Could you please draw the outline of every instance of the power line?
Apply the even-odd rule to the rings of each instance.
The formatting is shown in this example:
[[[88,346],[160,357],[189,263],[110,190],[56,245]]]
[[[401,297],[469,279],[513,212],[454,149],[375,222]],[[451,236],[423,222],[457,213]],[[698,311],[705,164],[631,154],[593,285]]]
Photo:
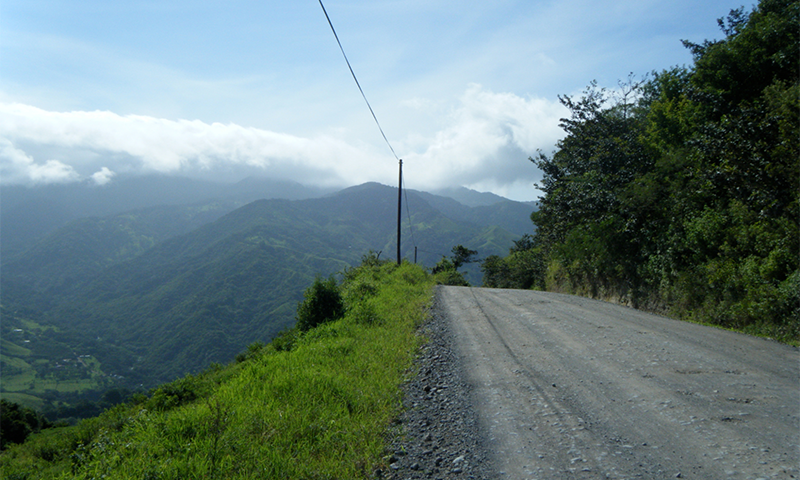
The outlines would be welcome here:
[[[378,127],[383,138],[395,157],[399,162],[399,158],[392,147],[385,134],[377,118],[375,113],[367,99],[361,86],[347,57],[330,18],[321,0],[318,1],[325,15],[331,29],[334,35],[349,69],[354,80],[373,117],[375,122]]]
[[[405,185],[405,181],[404,179],[402,185],[406,201],[406,208],[408,219],[408,226],[412,241],[412,243],[416,249],[417,245],[414,237],[413,226],[410,214],[408,197],[407,192],[408,191]]]
[[[412,242],[416,250],[417,246],[413,232],[409,207],[408,197],[402,174],[402,160],[398,157],[390,143],[381,126],[374,111],[369,102],[357,78],[344,50],[341,42],[324,5],[322,0],[318,0],[323,11],[353,78],[364,100],[367,105],[378,128],[382,136],[392,153],[398,161],[400,166],[399,182],[398,186],[400,190],[398,198],[398,264],[400,261],[400,223],[401,207],[400,205],[403,193],[406,198],[406,209],[409,222],[409,230],[411,234]]]

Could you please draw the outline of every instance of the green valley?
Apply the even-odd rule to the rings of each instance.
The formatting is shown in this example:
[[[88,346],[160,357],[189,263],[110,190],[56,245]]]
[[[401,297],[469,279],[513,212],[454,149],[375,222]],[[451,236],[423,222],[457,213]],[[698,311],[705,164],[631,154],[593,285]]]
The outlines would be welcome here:
[[[400,386],[423,339],[417,333],[432,298],[434,279],[420,266],[379,261],[373,254],[358,268],[347,270],[338,288],[347,308],[344,318],[325,323],[302,333],[295,333],[290,349],[284,344],[252,344],[235,362],[223,367],[218,365],[159,387],[149,398],[143,395],[72,427],[48,428],[0,455],[0,472],[4,478],[121,478],[358,478],[368,476],[378,466],[385,468],[383,437],[401,406]]]
[[[394,252],[396,239],[396,188],[367,183],[321,198],[298,200],[258,200],[222,215],[220,204],[154,207],[101,217],[80,218],[46,236],[21,253],[4,261],[2,278],[4,325],[24,332],[51,353],[34,365],[10,343],[3,346],[3,398],[14,398],[29,406],[56,405],[60,400],[75,404],[82,397],[97,401],[103,390],[113,387],[139,391],[206,368],[213,363],[226,363],[253,341],[267,342],[294,323],[294,312],[304,287],[318,274],[330,275],[357,263],[365,251]],[[467,207],[450,200],[411,191],[407,193],[408,208],[403,255],[413,261],[416,245],[419,263],[432,266],[459,243],[487,255],[502,253],[520,236],[495,225],[528,217],[532,206],[500,199],[493,206]],[[84,378],[45,383],[44,362],[54,366],[65,359],[92,359],[91,369],[81,372]],[[476,263],[466,273],[474,284],[481,281]],[[38,333],[21,325],[22,320],[48,327]],[[36,365],[41,371],[33,384],[29,380]],[[468,218],[473,208],[481,209],[481,214]],[[432,205],[449,204],[449,209],[436,209]],[[76,360],[75,369],[90,362]],[[486,209],[498,212],[494,215],[484,215]]]
[[[678,318],[768,337],[794,345],[800,343],[800,214],[800,1],[763,0],[749,12],[739,8],[718,22],[726,38],[701,44],[686,42],[695,64],[627,79],[611,92],[592,81],[580,97],[559,96],[570,116],[560,121],[565,134],[552,154],[539,151],[530,160],[542,173],[539,202],[513,202],[494,195],[457,189],[437,194],[407,190],[402,211],[402,262],[396,263],[397,189],[371,182],[334,192],[282,182],[251,179],[232,186],[182,179],[138,179],[102,188],[84,185],[3,188],[1,203],[0,398],[47,413],[47,419],[75,425],[54,427],[18,405],[10,422],[31,437],[0,454],[2,478],[365,478],[384,466],[385,437],[401,407],[401,385],[423,339],[419,334],[436,282],[552,291],[604,299]],[[309,312],[314,291],[336,291],[334,314],[297,321]]]

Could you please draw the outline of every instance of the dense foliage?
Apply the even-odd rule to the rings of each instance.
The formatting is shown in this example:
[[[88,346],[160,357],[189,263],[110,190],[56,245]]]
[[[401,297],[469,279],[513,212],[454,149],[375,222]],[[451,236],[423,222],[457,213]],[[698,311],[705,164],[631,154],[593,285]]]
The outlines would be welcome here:
[[[463,274],[457,270],[466,264],[475,262],[474,257],[479,253],[475,250],[471,250],[461,245],[456,245],[451,250],[453,255],[449,258],[444,256],[441,259],[431,270],[439,284],[455,286],[468,286],[470,285]]]
[[[483,283],[485,287],[498,288],[532,289],[545,289],[545,264],[541,249],[538,244],[540,237],[531,235],[524,235],[521,239],[516,241],[506,257],[501,257],[497,255],[491,255],[481,262],[481,269],[483,273]]]
[[[190,373],[198,373],[213,362],[227,363],[254,341],[267,342],[295,323],[295,310],[304,290],[318,273],[327,275],[359,262],[359,255],[367,250],[393,251],[396,240],[396,189],[376,184],[364,184],[321,199],[256,201],[229,212],[215,202],[171,207],[156,207],[75,221],[42,238],[17,255],[2,256],[0,321],[2,383],[0,397],[46,412],[51,420],[80,418],[98,412],[102,393],[109,388],[147,389]],[[449,199],[409,191],[411,236],[420,247],[419,262],[432,266],[452,245],[460,243],[491,254],[504,252],[517,236],[493,224],[515,224],[518,217],[527,221],[527,205],[504,200],[476,210]],[[414,243],[404,242],[403,256],[414,257]],[[467,267],[463,269],[467,278],[478,280]],[[14,233],[3,230],[2,244]],[[290,346],[292,334],[280,337]]]
[[[311,286],[304,291],[304,300],[298,303],[296,318],[296,327],[301,331],[306,331],[319,325],[332,321],[337,320],[343,316],[345,311],[344,304],[340,294],[336,281],[332,276],[325,280],[318,275]]]
[[[49,428],[53,425],[41,415],[35,411],[15,403],[4,400],[0,400],[0,451],[5,449],[8,445],[22,443],[32,433],[38,432],[45,428]]]
[[[116,479],[259,478],[314,479],[368,477],[377,466],[384,468],[385,434],[401,405],[401,383],[422,340],[416,330],[426,314],[434,281],[421,266],[380,262],[374,255],[358,268],[347,269],[338,288],[346,309],[345,316],[302,332],[295,328],[290,347],[256,343],[227,367],[216,365],[199,374],[185,377],[154,389],[149,396],[140,395],[76,426],[51,428],[32,435],[24,444],[13,446],[0,455],[0,477],[5,479],[112,478]]]
[[[546,288],[622,300],[637,306],[666,311],[677,316],[795,341],[800,337],[800,293],[798,207],[800,164],[800,41],[800,2],[783,0],[762,0],[750,14],[738,9],[719,22],[726,38],[701,44],[684,42],[694,55],[693,68],[675,68],[658,73],[646,81],[629,80],[614,94],[591,84],[581,98],[561,97],[572,114],[561,122],[566,135],[552,156],[540,153],[532,160],[545,174],[539,187],[545,194],[532,218],[538,229],[537,244],[533,249],[546,264]],[[483,269],[491,285],[504,263],[493,258]]]

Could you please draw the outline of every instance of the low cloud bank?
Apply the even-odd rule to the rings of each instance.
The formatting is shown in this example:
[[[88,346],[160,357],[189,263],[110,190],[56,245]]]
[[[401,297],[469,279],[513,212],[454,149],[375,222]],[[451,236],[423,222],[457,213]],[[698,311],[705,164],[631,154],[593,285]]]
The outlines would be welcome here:
[[[106,111],[51,112],[30,105],[0,103],[0,180],[4,184],[39,184],[74,182],[88,179],[99,185],[107,184],[119,175],[149,173],[213,176],[217,173],[230,175],[240,171],[290,179],[311,185],[341,186],[373,181],[392,183],[396,177],[396,163],[382,145],[352,144],[329,135],[321,135],[309,138],[237,125],[185,120],[170,120],[137,115],[121,115]],[[532,184],[540,176],[526,158],[538,149],[550,150],[561,134],[557,121],[567,113],[558,102],[487,91],[478,85],[471,85],[437,122],[441,127],[429,135],[411,131],[404,141],[393,142],[412,173],[415,188],[440,188],[459,185],[480,186],[487,190],[506,191],[514,185]],[[419,109],[425,109],[426,102],[419,102]]]

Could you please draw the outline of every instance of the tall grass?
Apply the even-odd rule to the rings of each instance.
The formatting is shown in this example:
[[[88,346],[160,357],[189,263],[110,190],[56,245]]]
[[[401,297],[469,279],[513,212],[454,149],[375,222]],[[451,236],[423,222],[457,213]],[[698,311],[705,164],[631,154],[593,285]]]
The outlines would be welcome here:
[[[346,479],[367,477],[380,462],[385,448],[384,434],[401,407],[401,384],[422,339],[415,333],[430,302],[433,281],[422,268],[413,265],[367,264],[347,272],[341,288],[348,308],[345,317],[299,334],[294,331],[290,350],[272,345],[252,349],[236,363],[165,385],[148,398],[112,410],[76,426],[57,429],[37,435],[23,445],[14,447],[0,456],[0,472],[3,478],[59,478],[174,479],[200,478],[217,479]]]

